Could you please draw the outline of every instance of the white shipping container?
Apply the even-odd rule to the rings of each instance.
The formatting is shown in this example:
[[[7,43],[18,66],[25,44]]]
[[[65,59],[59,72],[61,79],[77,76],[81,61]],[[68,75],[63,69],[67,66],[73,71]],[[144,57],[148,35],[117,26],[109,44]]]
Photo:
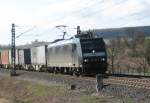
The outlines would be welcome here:
[[[37,54],[36,50],[37,52],[36,47],[32,47],[34,48],[31,48],[31,64],[36,64],[37,60],[36,62],[37,58]]]
[[[16,50],[16,64],[18,64],[19,63],[18,58],[18,50]]]
[[[36,65],[37,64],[46,64],[45,50],[45,46],[38,46],[40,47],[35,47],[31,48],[31,60],[32,64]]]
[[[18,50],[19,55],[18,59],[19,57],[19,64],[24,64],[24,50]]]
[[[9,64],[11,64],[11,50],[9,50]]]
[[[16,50],[16,63],[17,65],[19,61],[18,60],[18,50]],[[11,64],[11,50],[9,50],[9,64]]]
[[[40,64],[46,64],[45,60],[46,62],[45,51],[45,46],[39,46],[41,47],[37,47],[37,52],[38,50],[37,55],[37,63]]]

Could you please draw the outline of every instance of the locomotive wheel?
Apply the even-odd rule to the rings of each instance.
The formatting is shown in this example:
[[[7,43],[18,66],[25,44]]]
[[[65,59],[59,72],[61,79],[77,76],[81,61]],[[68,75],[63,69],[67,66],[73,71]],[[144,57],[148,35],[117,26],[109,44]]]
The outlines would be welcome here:
[[[64,68],[62,67],[60,71],[62,71],[59,73],[64,74]]]
[[[56,68],[58,67],[54,68],[54,74],[58,74],[58,68]]]
[[[79,77],[80,75],[79,71],[75,70],[73,72],[73,76]]]

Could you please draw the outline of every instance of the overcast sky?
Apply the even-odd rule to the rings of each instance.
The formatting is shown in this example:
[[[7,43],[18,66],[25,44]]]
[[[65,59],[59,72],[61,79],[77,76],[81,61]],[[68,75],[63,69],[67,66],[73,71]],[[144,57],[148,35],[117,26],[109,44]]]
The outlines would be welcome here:
[[[61,38],[61,34],[62,34],[61,30],[55,28],[55,26],[60,25],[66,25],[68,26],[67,31],[68,31],[68,35],[66,36],[74,35],[76,30],[74,28],[78,25],[80,25],[82,30],[92,29],[111,28],[131,26],[137,26],[150,25],[150,0],[0,0],[0,44],[10,44],[11,42],[11,24],[14,23],[16,24],[16,35],[18,35],[28,30],[29,29],[33,28],[31,31],[19,37],[16,41],[17,45],[22,44],[29,43],[34,40],[37,39],[40,41],[51,41],[57,38]]]

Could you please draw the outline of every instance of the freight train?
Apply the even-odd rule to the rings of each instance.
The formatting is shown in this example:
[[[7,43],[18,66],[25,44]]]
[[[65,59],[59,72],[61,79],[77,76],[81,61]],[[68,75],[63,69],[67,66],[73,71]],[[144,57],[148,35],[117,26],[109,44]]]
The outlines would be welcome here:
[[[44,43],[37,43],[29,45],[19,46],[16,47],[16,63],[15,68],[18,69],[31,70],[40,71],[44,71],[54,73],[70,74],[81,75],[93,75],[101,73],[105,73],[107,69],[107,57],[105,45],[103,38],[69,38],[71,39],[67,39],[55,40],[54,42],[48,43],[42,42]],[[11,50],[9,49],[1,49],[0,52],[0,64],[1,68],[12,68],[11,63]]]

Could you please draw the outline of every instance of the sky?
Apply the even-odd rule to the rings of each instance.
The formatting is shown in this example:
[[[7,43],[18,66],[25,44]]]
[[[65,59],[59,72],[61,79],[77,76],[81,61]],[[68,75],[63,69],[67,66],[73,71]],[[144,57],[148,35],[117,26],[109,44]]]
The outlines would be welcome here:
[[[77,33],[75,28],[79,25],[81,26],[81,30],[97,29],[108,28],[114,28],[134,26],[141,26],[150,25],[150,0],[0,0],[0,44],[3,45],[11,44],[11,26],[13,22],[17,26],[15,27],[16,31],[16,36],[21,35],[19,34],[25,33],[16,39],[16,44],[19,45],[29,43],[36,40],[41,41],[47,41],[49,42],[59,38],[62,38],[62,34],[63,28],[59,29],[55,26],[62,25],[67,25],[66,29],[67,33],[66,38],[68,38],[73,35]]]

